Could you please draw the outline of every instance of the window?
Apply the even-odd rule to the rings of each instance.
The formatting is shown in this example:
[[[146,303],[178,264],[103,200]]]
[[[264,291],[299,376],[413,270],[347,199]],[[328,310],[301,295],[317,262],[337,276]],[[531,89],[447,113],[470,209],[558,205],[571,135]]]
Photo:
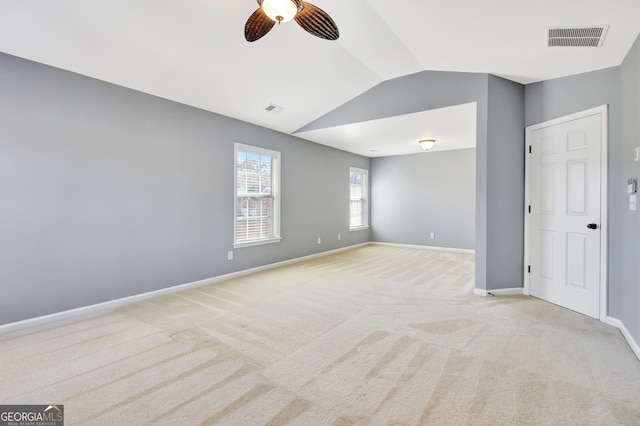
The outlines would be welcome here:
[[[350,213],[349,228],[352,230],[357,229],[368,228],[369,224],[368,209],[368,170],[350,167]]]
[[[266,149],[235,143],[235,162],[236,166],[235,179],[235,212],[234,247],[238,247],[268,243],[280,241],[280,153]]]

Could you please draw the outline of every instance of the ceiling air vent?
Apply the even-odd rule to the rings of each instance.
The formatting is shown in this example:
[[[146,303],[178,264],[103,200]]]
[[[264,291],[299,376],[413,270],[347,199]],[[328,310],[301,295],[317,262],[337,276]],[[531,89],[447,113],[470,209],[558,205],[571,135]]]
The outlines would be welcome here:
[[[552,27],[548,28],[548,47],[601,47],[609,26],[584,26],[582,27]]]
[[[284,108],[274,104],[270,104],[264,109],[268,112],[274,113],[280,113]]]

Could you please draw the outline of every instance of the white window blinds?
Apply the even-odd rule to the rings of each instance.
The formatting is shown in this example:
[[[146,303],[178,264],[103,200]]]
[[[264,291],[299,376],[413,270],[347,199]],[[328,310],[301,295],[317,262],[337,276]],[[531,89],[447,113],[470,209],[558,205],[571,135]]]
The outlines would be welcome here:
[[[242,144],[235,144],[235,153],[236,172],[235,181],[235,233],[234,246],[240,246],[280,241],[280,152]]]
[[[365,228],[369,226],[369,222],[368,213],[369,209],[368,204],[368,172],[367,170],[351,167],[350,170],[350,208],[349,225],[350,229]]]

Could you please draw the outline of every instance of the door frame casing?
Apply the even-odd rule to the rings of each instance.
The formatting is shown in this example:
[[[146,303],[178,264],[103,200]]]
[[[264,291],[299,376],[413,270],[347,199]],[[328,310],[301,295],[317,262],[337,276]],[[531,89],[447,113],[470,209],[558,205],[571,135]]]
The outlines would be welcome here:
[[[530,188],[531,158],[528,151],[531,144],[531,136],[534,131],[594,115],[600,115],[601,129],[601,137],[600,182],[601,188],[600,211],[600,292],[599,315],[600,321],[606,322],[608,310],[608,203],[608,104],[593,108],[526,127],[525,146],[525,190],[524,221],[524,283],[523,294],[530,295],[530,274],[527,269],[530,264],[530,247],[529,222]]]

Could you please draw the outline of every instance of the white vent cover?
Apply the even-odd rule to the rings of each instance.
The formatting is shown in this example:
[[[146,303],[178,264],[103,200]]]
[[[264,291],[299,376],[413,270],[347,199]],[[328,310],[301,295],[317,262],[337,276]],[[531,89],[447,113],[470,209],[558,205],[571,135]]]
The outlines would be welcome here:
[[[583,26],[579,27],[548,27],[548,47],[601,47],[609,26]]]
[[[276,114],[276,113],[280,113],[284,108],[274,104],[270,104],[264,109],[267,111]]]

